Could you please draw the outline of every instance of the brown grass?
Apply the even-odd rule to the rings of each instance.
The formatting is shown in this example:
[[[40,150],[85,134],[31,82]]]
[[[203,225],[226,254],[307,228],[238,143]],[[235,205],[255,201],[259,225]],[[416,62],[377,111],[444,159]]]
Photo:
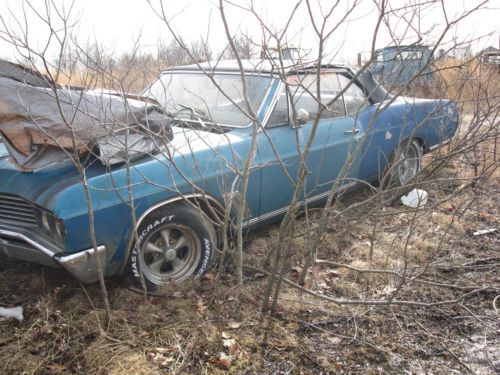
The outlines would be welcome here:
[[[498,102],[498,96],[500,93],[500,71],[487,65],[481,64],[477,58],[471,58],[467,61],[463,61],[456,58],[446,57],[438,61],[437,66],[438,79],[436,87],[434,89],[437,96],[455,100],[461,103],[464,109],[470,110],[490,98]]]

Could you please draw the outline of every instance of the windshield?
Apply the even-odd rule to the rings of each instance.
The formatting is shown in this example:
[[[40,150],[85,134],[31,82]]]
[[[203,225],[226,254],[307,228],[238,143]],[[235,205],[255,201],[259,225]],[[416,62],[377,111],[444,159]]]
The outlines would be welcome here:
[[[242,80],[240,74],[229,74],[215,73],[211,78],[202,73],[190,72],[169,72],[164,74],[147,89],[143,94],[155,99],[165,108],[180,118],[193,119],[200,119],[213,122],[221,126],[227,125],[241,127],[248,125],[251,119],[244,113],[248,113],[246,104],[244,100]],[[247,74],[245,77],[249,100],[253,110],[257,112],[264,98],[267,89],[271,82],[271,77]]]

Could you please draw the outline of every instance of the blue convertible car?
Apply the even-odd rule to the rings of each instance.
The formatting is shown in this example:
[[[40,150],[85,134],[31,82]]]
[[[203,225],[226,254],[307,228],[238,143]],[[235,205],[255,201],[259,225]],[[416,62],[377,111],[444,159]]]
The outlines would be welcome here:
[[[334,186],[339,191],[356,188],[362,181],[375,182],[388,170],[393,184],[402,185],[412,182],[421,168],[422,154],[450,141],[458,126],[457,105],[452,101],[392,97],[375,81],[370,72],[337,65],[291,67],[278,73],[271,61],[242,61],[245,73],[242,79],[237,62],[229,61],[171,68],[163,73],[142,95],[156,99],[170,116],[173,137],[157,151],[134,160],[129,168],[124,164],[109,166],[87,156],[84,162],[91,200],[98,255],[104,266],[106,276],[121,275],[135,285],[139,285],[140,269],[150,291],[172,282],[181,282],[206,271],[216,251],[220,217],[229,200],[236,208],[241,202],[239,176],[251,148],[253,127],[246,110],[247,103],[251,105],[261,125],[256,136],[257,147],[251,170],[246,197],[244,227],[253,227],[280,219],[287,210],[291,199],[300,162],[300,152],[308,142],[316,120],[317,128],[306,159],[308,170],[302,198],[304,204],[323,200]],[[66,269],[83,282],[92,282],[98,279],[96,256],[89,229],[89,212],[81,177],[71,160],[56,162],[28,173],[19,170],[0,144],[0,249],[10,257]],[[131,212],[130,197],[133,197],[137,232]],[[353,154],[349,167],[341,169]]]

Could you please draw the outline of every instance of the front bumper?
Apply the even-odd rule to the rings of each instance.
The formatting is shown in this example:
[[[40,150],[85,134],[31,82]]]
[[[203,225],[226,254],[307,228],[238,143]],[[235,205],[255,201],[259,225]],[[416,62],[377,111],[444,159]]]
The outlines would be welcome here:
[[[0,228],[0,251],[9,257],[16,259],[45,265],[55,267],[61,267],[66,269],[75,277],[79,280],[85,283],[91,283],[97,281],[99,277],[97,258],[94,249],[88,249],[72,254],[65,254],[63,250],[42,238],[37,238],[31,233],[24,233],[19,230],[15,230]],[[106,269],[106,247],[102,245],[97,247],[97,254],[101,262],[101,266]]]

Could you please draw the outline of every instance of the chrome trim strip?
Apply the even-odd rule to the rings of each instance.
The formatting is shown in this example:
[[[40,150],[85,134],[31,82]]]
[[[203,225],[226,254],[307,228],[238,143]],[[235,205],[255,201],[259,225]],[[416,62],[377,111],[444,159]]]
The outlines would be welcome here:
[[[289,209],[290,205],[281,208],[270,212],[258,217],[249,220],[243,223],[243,227],[247,227],[257,223],[260,221],[263,221],[282,214],[286,212]],[[308,198],[303,202],[301,202],[301,206],[321,199],[326,197],[331,193],[328,191]],[[355,181],[349,183],[339,187],[339,188],[335,189],[335,194],[346,190],[356,185],[358,183]]]
[[[0,235],[3,235],[12,238],[16,239],[21,240],[31,245],[42,252],[48,256],[52,258],[56,254],[45,247],[41,245],[35,241],[20,233],[2,229],[0,229]]]
[[[137,220],[136,227],[138,228],[147,215],[159,208],[169,204],[191,198],[205,198],[214,203],[224,212],[224,206],[213,196],[206,194],[196,193],[198,194],[193,194],[178,196],[156,204],[147,209]],[[275,216],[277,216],[287,211],[290,206],[287,206],[258,217],[245,221],[242,226],[244,228],[260,221],[266,220]],[[127,263],[132,247],[134,241],[128,240],[129,245],[126,250],[118,273],[122,273]],[[331,191],[328,191],[306,199],[305,204],[307,204],[328,196]],[[337,188],[335,193],[339,193],[352,187],[358,182],[354,181]]]
[[[266,112],[264,115],[262,122],[261,121],[262,128],[266,128],[267,124],[268,121],[271,116],[273,111],[274,111],[276,104],[282,92],[285,87],[285,83],[281,80],[278,84],[278,86],[274,95],[266,110]],[[261,127],[260,129],[259,127],[258,132],[262,131]],[[265,94],[269,96],[269,92]]]
[[[55,255],[55,259],[62,264],[69,262],[72,262],[81,258],[85,256],[90,253],[94,252],[94,248],[89,249],[70,254],[61,256]],[[103,245],[99,245],[101,246],[97,246],[97,251],[100,255],[103,251],[107,248]]]
[[[219,69],[215,66],[213,67],[204,67],[200,68],[196,67],[192,69],[178,69],[174,68],[165,70],[160,73],[159,78],[163,75],[175,73],[196,73],[206,75],[222,74],[231,75],[240,75],[241,71],[237,68],[233,70],[225,69]],[[276,78],[276,73],[269,72],[257,70],[245,70],[244,68],[243,73],[247,73],[250,75]]]
[[[429,151],[432,151],[441,147],[445,145],[450,143],[452,139],[453,138],[451,138],[447,140],[437,144],[428,148]]]

